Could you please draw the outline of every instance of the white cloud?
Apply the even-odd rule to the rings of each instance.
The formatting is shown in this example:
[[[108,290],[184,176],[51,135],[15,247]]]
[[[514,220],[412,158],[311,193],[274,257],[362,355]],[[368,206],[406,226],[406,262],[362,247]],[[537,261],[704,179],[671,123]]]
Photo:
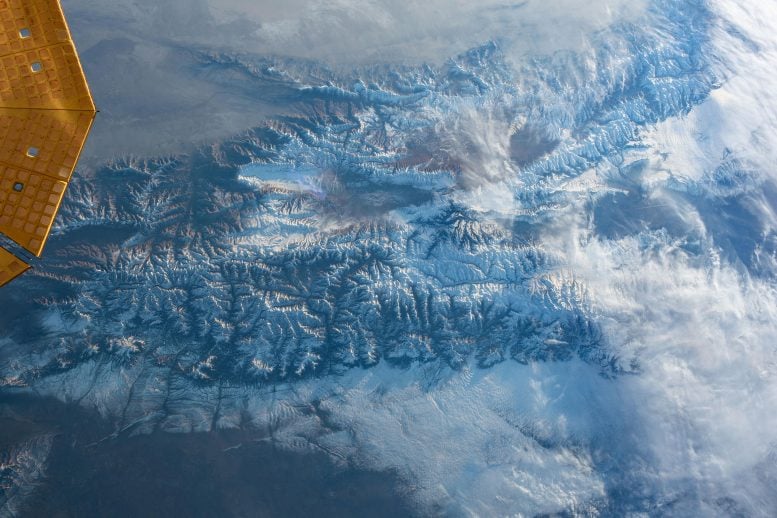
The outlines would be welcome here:
[[[722,87],[712,92],[708,100],[685,118],[667,120],[658,126],[652,136],[655,152],[668,154],[668,159],[664,165],[675,174],[696,179],[716,168],[725,157],[733,156],[755,165],[767,176],[777,180],[777,170],[773,167],[777,160],[777,95],[774,88],[777,63],[777,40],[773,37],[777,30],[777,5],[769,2],[750,3],[737,0],[715,0],[710,6],[717,17],[711,33],[711,49],[715,57],[715,71],[722,79]]]
[[[768,281],[752,279],[719,261],[713,248],[699,259],[685,253],[660,234],[635,236],[607,242],[574,230],[556,242],[564,251],[572,276],[588,288],[592,311],[603,328],[613,350],[627,366],[632,359],[639,366],[638,375],[617,380],[623,399],[634,406],[639,422],[637,441],[645,450],[637,453],[649,467],[645,475],[665,491],[702,508],[720,497],[732,496],[756,516],[777,505],[765,476],[775,476],[774,467],[765,462],[777,444],[777,418],[771,410],[777,406],[777,349],[777,289]]]

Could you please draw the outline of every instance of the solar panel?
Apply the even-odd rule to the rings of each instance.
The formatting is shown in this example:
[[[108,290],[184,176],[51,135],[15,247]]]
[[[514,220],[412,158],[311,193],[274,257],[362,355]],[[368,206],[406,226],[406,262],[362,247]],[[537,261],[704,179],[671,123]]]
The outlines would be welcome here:
[[[5,285],[29,269],[29,265],[0,246],[0,287]]]
[[[0,232],[34,255],[41,255],[95,116],[96,110],[60,4],[58,0],[0,0]],[[0,285],[6,284],[30,267],[22,260],[11,261],[12,254],[0,246]],[[24,266],[16,270],[16,264]]]

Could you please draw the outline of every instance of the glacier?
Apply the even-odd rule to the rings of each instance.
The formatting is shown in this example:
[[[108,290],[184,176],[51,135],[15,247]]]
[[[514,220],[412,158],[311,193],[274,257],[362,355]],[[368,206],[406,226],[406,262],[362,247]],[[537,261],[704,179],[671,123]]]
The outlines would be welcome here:
[[[302,57],[204,47],[190,51],[201,75],[292,108],[240,133],[183,154],[117,157],[75,177],[43,263],[11,290],[0,291],[0,390],[53,397],[96,409],[122,437],[161,430],[178,434],[249,426],[293,451],[323,451],[339,462],[398,472],[422,515],[768,516],[777,511],[775,449],[777,306],[777,193],[773,168],[775,114],[767,68],[776,62],[774,37],[755,10],[733,0],[652,0],[639,15],[596,23],[583,44],[516,55],[515,45],[498,36],[433,66],[404,63],[328,66],[323,56]],[[17,446],[31,460],[0,469],[0,510],[10,512],[39,477],[51,438]]]

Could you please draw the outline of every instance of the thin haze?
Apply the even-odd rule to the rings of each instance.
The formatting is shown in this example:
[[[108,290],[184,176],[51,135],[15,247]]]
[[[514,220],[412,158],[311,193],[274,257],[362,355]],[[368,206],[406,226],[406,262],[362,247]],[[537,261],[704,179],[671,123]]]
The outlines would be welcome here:
[[[477,2],[434,0],[424,2],[374,1],[273,0],[258,2],[247,0],[136,0],[131,3],[113,0],[97,3],[87,0],[63,0],[101,114],[83,159],[86,166],[117,155],[156,155],[186,151],[194,144],[205,144],[256,126],[269,117],[289,113],[290,108],[234,85],[215,82],[213,77],[197,72],[198,64],[190,51],[245,52],[261,56],[313,59],[335,68],[387,62],[409,64],[441,64],[447,59],[487,41],[498,41],[517,62],[523,57],[584,46],[590,34],[620,20],[636,18],[645,6],[644,0],[585,3],[567,0],[508,2],[497,0]]]
[[[383,61],[419,62],[424,61],[438,62],[489,40],[502,40],[519,53],[545,53],[562,48],[577,48],[593,30],[605,28],[617,19],[634,16],[644,8],[643,0],[583,3],[572,0],[525,1],[485,0],[481,2],[438,0],[411,2],[399,0],[376,1],[272,0],[258,4],[241,0],[210,0],[209,7],[215,19],[223,23],[240,19],[250,20],[257,24],[246,44],[255,51],[321,59],[335,63],[371,63]]]
[[[547,53],[562,48],[578,48],[589,34],[622,19],[635,18],[645,7],[645,0],[584,3],[573,0],[527,0],[523,1],[487,0],[476,2],[457,0],[433,0],[421,2],[364,0],[267,0],[259,2],[248,0],[172,0],[165,2],[138,0],[132,3],[111,1],[98,4],[83,0],[69,0],[65,5],[79,12],[121,24],[148,37],[209,46],[223,46],[256,53],[325,60],[329,64],[373,63],[383,61],[399,61],[409,63],[438,62],[490,40],[503,40],[520,53]]]

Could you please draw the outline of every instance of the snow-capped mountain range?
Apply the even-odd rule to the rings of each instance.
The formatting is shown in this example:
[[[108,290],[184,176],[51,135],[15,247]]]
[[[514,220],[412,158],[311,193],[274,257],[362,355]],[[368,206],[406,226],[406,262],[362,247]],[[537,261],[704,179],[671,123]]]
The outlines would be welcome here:
[[[50,395],[97,409],[123,433],[188,432],[242,426],[261,428],[285,448],[320,449],[345,462],[399,472],[423,512],[459,515],[730,515],[768,516],[777,509],[773,410],[777,401],[777,249],[774,156],[775,103],[768,92],[777,46],[769,25],[773,6],[749,7],[733,0],[654,0],[641,13],[593,30],[581,46],[516,58],[510,42],[498,37],[435,66],[407,64],[330,67],[323,61],[212,49],[193,49],[197,73],[294,109],[223,141],[171,156],[115,159],[73,180],[44,262],[0,298],[0,387],[5,391]],[[38,463],[1,463],[0,480],[27,481]]]

